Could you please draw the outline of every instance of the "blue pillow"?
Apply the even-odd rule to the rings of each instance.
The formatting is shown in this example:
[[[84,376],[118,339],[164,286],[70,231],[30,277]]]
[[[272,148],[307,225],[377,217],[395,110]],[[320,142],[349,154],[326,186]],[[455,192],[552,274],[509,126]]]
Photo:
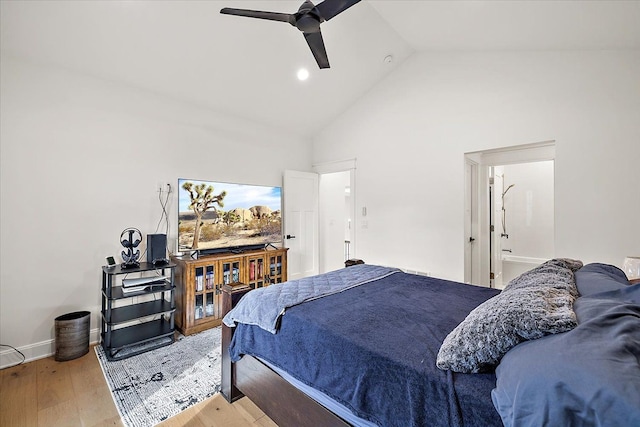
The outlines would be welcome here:
[[[640,284],[623,286],[623,288],[609,291],[602,292],[578,298],[574,304],[574,310],[576,315],[578,325],[586,322],[598,316],[604,310],[613,307],[622,303],[634,304],[640,306]]]
[[[637,360],[640,349],[640,284],[596,297],[579,298],[583,303],[574,306],[578,318],[588,319],[569,332],[549,336],[520,344],[508,352],[502,359],[496,371],[497,380],[496,387],[492,392],[492,400],[505,426],[539,426],[551,424],[561,426],[597,426],[604,425],[615,427],[640,426],[640,367]]]
[[[576,285],[581,296],[587,296],[603,292],[611,291],[625,288],[630,284],[624,272],[620,269],[612,265],[599,263],[592,263],[584,266],[574,273],[575,277]]]

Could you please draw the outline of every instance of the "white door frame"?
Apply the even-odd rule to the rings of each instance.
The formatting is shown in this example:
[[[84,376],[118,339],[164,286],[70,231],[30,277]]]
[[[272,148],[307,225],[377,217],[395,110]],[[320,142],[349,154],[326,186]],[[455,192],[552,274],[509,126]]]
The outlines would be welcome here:
[[[490,285],[489,246],[490,233],[489,226],[488,177],[489,167],[512,164],[555,160],[555,140],[481,151],[465,153],[465,210],[464,214],[465,234],[464,282],[488,287]],[[466,233],[468,231],[473,232],[471,224],[477,224],[477,237]],[[469,250],[467,247],[470,236],[475,239],[473,249]],[[477,204],[472,202],[475,192]]]
[[[502,238],[498,225],[502,216],[504,183],[504,175],[498,175],[497,168],[493,167],[493,173],[489,173],[490,179],[488,188],[490,194],[488,199],[489,203],[490,220],[489,223],[490,228],[489,232],[490,250],[490,287],[502,289],[503,287],[502,247]]]

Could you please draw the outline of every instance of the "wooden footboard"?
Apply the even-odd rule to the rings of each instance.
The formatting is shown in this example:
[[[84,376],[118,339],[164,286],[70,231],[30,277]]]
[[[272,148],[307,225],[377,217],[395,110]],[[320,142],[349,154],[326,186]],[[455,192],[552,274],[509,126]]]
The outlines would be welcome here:
[[[237,362],[232,364],[229,354],[229,345],[235,328],[230,328],[223,324],[222,329],[222,383],[221,392],[228,402],[232,402],[245,395],[254,403],[280,427],[311,425],[316,426],[345,427],[350,425],[286,381],[270,368],[255,358],[247,355]],[[236,284],[223,286],[223,313],[226,314],[250,288],[245,285]]]

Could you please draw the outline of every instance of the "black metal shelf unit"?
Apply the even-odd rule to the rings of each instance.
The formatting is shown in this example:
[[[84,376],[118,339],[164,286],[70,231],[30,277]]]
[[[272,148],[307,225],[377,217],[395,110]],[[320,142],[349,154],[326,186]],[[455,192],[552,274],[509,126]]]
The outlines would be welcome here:
[[[175,302],[175,264],[171,263],[160,266],[156,266],[150,263],[141,263],[139,267],[131,268],[123,268],[119,265],[114,267],[102,267],[102,298],[101,343],[108,360],[119,360],[173,343],[175,330],[174,315],[176,307]],[[134,288],[123,286],[119,276],[124,276],[131,274],[134,278],[143,277],[154,279],[163,275],[163,280],[157,280],[152,283],[144,284]],[[137,302],[138,298],[145,301]]]

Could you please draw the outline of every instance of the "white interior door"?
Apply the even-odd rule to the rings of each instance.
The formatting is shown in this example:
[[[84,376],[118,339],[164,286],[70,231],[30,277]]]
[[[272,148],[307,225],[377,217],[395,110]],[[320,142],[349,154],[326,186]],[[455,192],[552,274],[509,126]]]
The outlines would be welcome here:
[[[288,261],[288,280],[296,279],[318,274],[319,270],[318,214],[319,208],[319,185],[318,174],[305,172],[286,170],[284,174],[283,190],[285,247],[290,248],[287,255]]]
[[[465,212],[464,248],[465,252],[464,277],[465,283],[480,284],[480,269],[478,240],[479,234],[478,215],[479,211],[478,206],[478,164],[470,159],[465,159],[465,202],[464,206]]]

